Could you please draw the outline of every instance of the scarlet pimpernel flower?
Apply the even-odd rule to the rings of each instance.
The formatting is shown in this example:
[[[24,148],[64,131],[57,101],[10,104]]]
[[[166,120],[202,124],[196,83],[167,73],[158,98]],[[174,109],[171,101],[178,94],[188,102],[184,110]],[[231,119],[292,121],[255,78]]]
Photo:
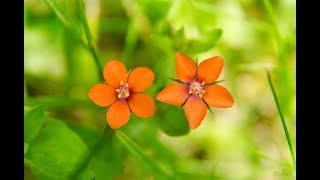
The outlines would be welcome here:
[[[144,118],[149,118],[154,114],[155,110],[155,105],[154,101],[150,95],[143,93],[153,82],[154,78],[154,74],[149,68],[145,67],[140,67],[136,68],[129,74],[127,74],[127,71],[124,65],[120,62],[116,60],[112,60],[105,65],[103,72],[103,76],[107,83],[99,83],[93,86],[89,91],[88,96],[93,102],[99,106],[104,107],[109,107],[107,112],[106,117],[108,123],[111,128],[115,129],[119,128],[123,126],[128,122],[130,118],[131,112],[139,117]]]
[[[208,107],[210,111],[209,105],[216,107],[223,108],[227,108],[233,106],[234,101],[227,89],[222,86],[216,84],[221,81],[216,81],[220,74],[223,66],[223,60],[218,56],[213,57],[205,60],[200,63],[198,67],[194,61],[183,53],[176,53],[176,71],[177,79],[172,80],[177,81],[169,85],[159,93],[156,98],[160,101],[169,104],[179,106],[184,108],[185,114],[189,124],[189,127],[193,129],[197,128],[201,123],[205,116]]]

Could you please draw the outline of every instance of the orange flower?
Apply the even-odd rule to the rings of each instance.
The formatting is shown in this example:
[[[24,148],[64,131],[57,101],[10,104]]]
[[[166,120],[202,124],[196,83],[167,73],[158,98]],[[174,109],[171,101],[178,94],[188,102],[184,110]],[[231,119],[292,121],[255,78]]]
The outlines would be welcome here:
[[[106,64],[103,71],[103,75],[108,84],[100,83],[92,87],[89,91],[88,96],[93,102],[99,106],[104,107],[109,106],[106,116],[109,126],[114,129],[120,128],[124,125],[129,121],[131,112],[140,117],[145,118],[151,117],[155,111],[155,104],[151,96],[150,96],[142,92],[145,90],[151,85],[154,79],[154,75],[152,71],[148,68],[144,67],[139,67],[135,69],[128,75],[125,66],[120,62],[116,60],[112,60]]]
[[[223,108],[231,107],[234,103],[234,101],[227,89],[219,85],[216,85],[217,81],[215,81],[219,76],[221,72],[223,65],[223,60],[218,56],[213,57],[205,60],[197,67],[196,63],[192,59],[185,55],[181,53],[176,53],[176,71],[177,77],[176,82],[169,85],[164,89],[157,95],[157,100],[173,105],[184,107],[185,114],[187,118],[190,128],[195,129],[200,125],[206,114],[207,108],[209,108],[209,105],[216,107]]]

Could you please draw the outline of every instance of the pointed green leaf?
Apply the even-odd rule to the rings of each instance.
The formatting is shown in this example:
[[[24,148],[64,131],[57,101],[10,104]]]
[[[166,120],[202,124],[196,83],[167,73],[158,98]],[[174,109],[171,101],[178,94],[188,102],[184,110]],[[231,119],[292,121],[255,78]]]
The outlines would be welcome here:
[[[40,105],[33,108],[24,114],[24,142],[27,143],[31,143],[33,139],[37,136],[42,125],[45,119],[45,112],[44,107]]]

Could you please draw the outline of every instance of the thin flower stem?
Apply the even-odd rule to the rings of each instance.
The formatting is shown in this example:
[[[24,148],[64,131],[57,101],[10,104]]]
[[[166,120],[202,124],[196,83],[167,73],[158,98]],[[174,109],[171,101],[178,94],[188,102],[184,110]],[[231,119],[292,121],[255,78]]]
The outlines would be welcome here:
[[[280,116],[280,117],[283,127],[286,137],[290,150],[293,163],[294,170],[296,170],[296,162],[294,149],[292,144],[291,140],[287,127],[285,120],[280,107],[280,103],[279,102],[273,85],[271,79],[269,72],[267,70],[267,75],[269,84],[275,101],[278,112]]]
[[[85,8],[83,1],[84,0],[76,0],[77,6],[81,20],[83,25],[84,31],[90,51],[93,56],[97,68],[98,70],[99,76],[103,81],[103,74],[100,63],[101,62],[98,54],[98,50],[95,43],[86,17]]]

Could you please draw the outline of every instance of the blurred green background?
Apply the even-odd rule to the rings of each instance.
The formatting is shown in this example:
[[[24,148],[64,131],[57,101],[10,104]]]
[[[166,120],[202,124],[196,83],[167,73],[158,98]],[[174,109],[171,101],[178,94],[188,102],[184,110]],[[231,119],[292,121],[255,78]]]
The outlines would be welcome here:
[[[220,84],[229,90],[235,101],[234,107],[226,109],[212,108],[213,113],[208,112],[201,125],[196,130],[190,130],[183,112],[176,107],[156,101],[156,114],[147,120],[132,116],[128,124],[121,128],[121,132],[139,146],[141,156],[130,151],[130,146],[113,133],[105,135],[96,147],[95,145],[106,125],[106,109],[98,107],[87,98],[88,90],[100,81],[100,75],[87,43],[78,11],[76,0],[24,0],[24,82],[25,132],[27,119],[34,122],[29,128],[36,132],[27,142],[25,133],[25,179],[65,179],[69,177],[83,179],[159,179],[153,166],[159,167],[173,179],[295,179],[290,153],[283,129],[266,76],[266,68],[270,71],[294,147],[296,140],[296,83],[296,2],[292,0],[192,0],[84,0],[86,16],[94,38],[100,59],[100,69],[107,62],[114,59],[122,61],[129,70],[141,66],[151,67],[155,74],[155,82],[146,92],[154,97],[162,89],[171,82],[170,77],[175,77],[175,52],[182,52],[199,61],[217,55],[224,59],[224,67],[218,80],[226,80]],[[288,175],[277,176],[275,172],[288,171]]]

